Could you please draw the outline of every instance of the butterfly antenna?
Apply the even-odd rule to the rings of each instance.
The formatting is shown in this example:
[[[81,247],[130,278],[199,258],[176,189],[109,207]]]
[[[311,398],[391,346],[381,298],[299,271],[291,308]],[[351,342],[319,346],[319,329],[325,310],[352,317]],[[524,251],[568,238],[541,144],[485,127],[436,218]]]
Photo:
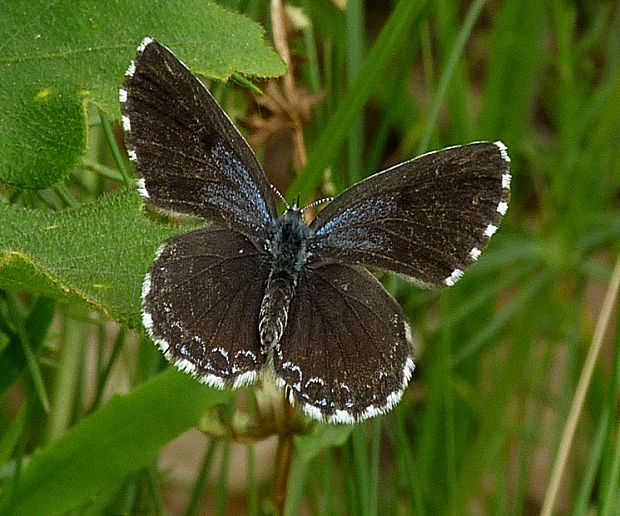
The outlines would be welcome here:
[[[290,207],[283,195],[282,195],[276,187],[271,184],[270,183],[271,188],[275,193],[280,200],[285,204],[287,209],[290,209]]]
[[[303,214],[303,212],[308,209],[311,209],[321,204],[330,202],[335,198],[331,197],[325,197],[327,198],[322,198],[317,200],[306,206],[301,210]]]

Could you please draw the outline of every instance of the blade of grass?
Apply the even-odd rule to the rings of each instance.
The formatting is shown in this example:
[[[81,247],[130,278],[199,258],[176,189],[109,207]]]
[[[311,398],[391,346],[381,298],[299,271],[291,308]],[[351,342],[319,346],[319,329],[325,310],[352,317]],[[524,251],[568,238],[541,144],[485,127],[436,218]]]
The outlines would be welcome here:
[[[165,513],[159,486],[159,477],[156,464],[153,464],[146,469],[145,474],[148,482],[149,494],[149,498],[151,502],[149,514],[153,513],[158,516],[163,516]]]
[[[194,483],[187,508],[185,509],[184,516],[193,516],[197,514],[210,469],[211,468],[216,448],[216,440],[210,440],[203,456],[199,471]]]
[[[620,284],[620,255],[616,262],[614,270],[597,323],[591,345],[586,358],[564,430],[562,436],[548,487],[546,491],[541,516],[551,516],[554,510],[561,479],[565,468],[579,418],[580,418],[586,394],[588,390],[593,373],[595,364],[602,346],[603,338],[608,326],[614,304],[618,297],[618,288]]]
[[[306,484],[309,471],[312,461],[304,460],[300,460],[296,454],[293,458],[293,463],[291,469],[291,474],[289,478],[289,485],[287,491],[287,495],[284,516],[294,516],[300,513],[300,509],[304,491]]]
[[[345,15],[346,40],[345,49],[347,68],[347,87],[352,87],[361,67],[364,53],[364,2],[360,0],[348,0]],[[352,120],[349,128],[347,142],[347,173],[349,185],[359,181],[362,171],[362,161],[364,149],[363,144],[363,122],[362,111]]]
[[[611,441],[611,437],[616,430],[615,425],[616,421],[611,416],[617,412],[617,401],[620,394],[620,333],[617,332],[614,353],[612,379],[610,383],[611,387],[607,403],[603,408],[596,427],[584,473],[580,485],[574,506],[573,515],[577,516],[586,515],[590,509],[591,498],[596,479],[599,474],[606,443]],[[620,329],[620,311],[616,313],[616,327]],[[605,476],[604,472],[601,477]]]
[[[29,438],[29,432],[25,431],[19,435],[15,457],[15,471],[9,485],[0,492],[0,499],[5,499],[8,492],[7,514],[13,515],[19,502],[19,489],[21,486],[24,463],[24,458],[27,445]],[[32,403],[29,399],[24,405],[25,417],[25,427],[27,428],[29,421],[32,417]]]
[[[375,418],[370,422],[371,436],[370,443],[368,483],[369,487],[369,514],[374,515],[379,514],[378,499],[379,501],[379,479],[380,453],[382,422],[382,418]]]
[[[128,187],[132,186],[131,174],[126,161],[123,157],[113,132],[112,126],[107,116],[103,111],[100,111],[101,126],[104,132],[105,137],[123,179],[124,184]]]
[[[321,468],[321,481],[322,495],[324,499],[323,508],[323,513],[327,516],[337,514],[337,510],[335,506],[335,501],[336,499],[334,495],[335,487],[334,471],[335,467],[331,449],[326,449],[323,453],[323,458],[320,462]]]
[[[18,330],[19,339],[21,344],[23,353],[26,358],[27,367],[40,403],[44,411],[50,413],[50,404],[48,395],[39,364],[33,351],[33,347],[29,341],[25,331]]]
[[[70,191],[64,183],[57,183],[52,187],[55,192],[62,200],[67,207],[73,207],[77,206],[78,202]]]
[[[50,443],[62,435],[70,424],[74,408],[74,396],[79,376],[83,347],[87,339],[87,326],[81,322],[66,316],[63,322],[63,329],[58,362],[59,366],[54,380],[51,409],[47,423],[45,442]]]
[[[481,349],[483,345],[492,339],[508,321],[512,319],[519,311],[523,309],[536,294],[552,280],[551,274],[543,274],[535,280],[530,281],[527,287],[503,309],[494,318],[489,324],[484,325],[480,331],[465,342],[453,356],[452,367],[456,367],[465,360]]]
[[[338,154],[342,143],[346,137],[351,123],[360,113],[372,91],[384,77],[385,69],[391,58],[408,38],[411,26],[421,18],[427,7],[428,1],[414,2],[407,0],[399,0],[377,39],[367,53],[358,73],[347,94],[338,105],[311,151],[306,167],[289,188],[288,196],[291,204],[298,194],[302,204],[307,201],[320,182],[324,171]]]
[[[26,405],[23,405],[17,414],[13,419],[3,430],[2,434],[0,434],[0,465],[5,464],[10,458],[14,450],[20,441],[20,436],[26,433],[26,418],[27,416]]]
[[[6,319],[0,313],[0,331],[4,332],[9,339],[9,344],[0,354],[0,393],[4,392],[15,382],[26,366],[26,358],[23,352],[19,336],[13,328],[16,322],[15,315],[15,310],[21,310],[15,304],[16,298],[5,291],[4,301],[7,311],[12,313],[11,317]],[[56,310],[56,302],[44,296],[39,296],[34,302],[29,314],[18,314],[18,320],[26,319],[22,323],[30,344],[31,350],[37,357],[41,354],[49,328]]]
[[[231,443],[229,439],[225,439],[222,448],[222,457],[217,490],[215,504],[215,514],[218,516],[224,516],[226,513],[226,509],[228,493],[228,476],[230,464],[231,448]]]
[[[478,138],[494,140],[500,138],[510,147],[520,141],[531,129],[531,118],[529,114],[534,83],[545,68],[541,63],[545,54],[543,30],[549,7],[537,0],[507,0],[497,5],[493,20],[493,33],[490,41],[485,41],[488,62],[485,77],[478,124],[475,130]]]
[[[445,326],[453,326],[463,322],[471,315],[493,299],[500,293],[508,290],[510,286],[514,286],[522,284],[522,280],[532,272],[530,268],[515,268],[502,275],[495,281],[486,285],[476,294],[468,298],[468,303],[454,306],[442,316],[441,320],[435,330],[439,331]]]
[[[49,412],[50,408],[49,398],[37,356],[43,346],[43,342],[50,324],[55,304],[42,296],[41,301],[37,300],[29,314],[24,318],[24,310],[18,296],[11,292],[6,292],[9,320],[12,326],[11,331],[19,346],[39,401],[45,412]],[[43,318],[38,321],[38,317]]]
[[[85,169],[90,170],[101,175],[106,178],[118,182],[125,182],[125,177],[116,170],[99,163],[86,159],[82,160],[82,165]]]
[[[397,406],[393,414],[396,433],[396,444],[395,449],[399,450],[397,458],[402,464],[402,468],[406,473],[406,480],[408,483],[408,492],[411,502],[412,512],[419,516],[423,516],[427,513],[424,504],[424,486],[419,480],[425,477],[418,471],[418,464],[414,459],[414,454],[410,443],[410,439],[407,434],[405,426],[405,421],[402,408]]]
[[[458,63],[462,55],[466,43],[470,35],[474,25],[482,9],[487,0],[476,0],[471,6],[468,12],[455,41],[445,66],[441,73],[435,94],[432,101],[430,112],[417,149],[417,155],[427,151],[429,143],[436,126],[440,108],[446,94],[450,81],[456,72]]]
[[[110,357],[105,366],[98,376],[94,400],[92,404],[92,410],[96,409],[100,404],[109,378],[113,367],[114,366],[119,355],[123,348],[126,341],[126,332],[125,328],[121,326],[119,329],[115,339]]]
[[[360,503],[358,497],[358,486],[355,475],[356,471],[354,457],[353,459],[352,445],[353,435],[350,440],[341,450],[341,458],[343,470],[344,471],[353,473],[345,475],[344,474],[343,481],[345,508],[345,513],[354,516],[360,515]]]
[[[610,419],[609,411],[605,410],[599,419],[590,447],[586,467],[579,484],[579,488],[577,496],[572,512],[573,516],[586,516],[590,511],[591,494],[595,483],[603,452],[605,441],[608,434],[608,427]]]
[[[190,498],[184,513],[187,516],[194,516],[194,515],[200,506],[200,504],[209,474],[215,453],[216,444],[216,440],[210,440],[206,450],[202,458],[202,462],[195,481]]]
[[[256,468],[255,449],[253,444],[249,444],[247,447],[247,459],[248,463],[247,478],[247,510],[248,516],[259,516],[260,512],[259,499],[259,494],[256,473]]]
[[[409,84],[412,64],[417,57],[412,48],[409,52],[395,55],[396,62],[394,67],[397,74],[385,83],[386,92],[383,102],[383,113],[377,128],[373,128],[371,141],[368,142],[369,146],[368,156],[365,158],[362,172],[364,176],[374,173],[380,168],[386,153],[386,148],[391,131],[398,129],[405,124],[405,131],[412,135],[406,137],[401,146],[401,155],[409,154],[408,138],[412,138],[416,140],[419,134],[417,122],[411,128],[411,123],[417,116],[413,106],[413,100],[403,94],[410,89]]]
[[[528,484],[533,468],[532,457],[540,441],[541,435],[537,430],[540,426],[540,400],[545,397],[552,363],[557,356],[557,347],[551,342],[541,343],[542,351],[542,358],[536,358],[531,366],[531,372],[524,380],[526,387],[524,396],[516,396],[515,404],[520,407],[512,420],[516,426],[516,437],[513,448],[508,450],[506,455],[514,457],[517,463],[516,471],[506,471],[514,480],[510,482],[509,488],[511,492],[511,506],[509,510],[510,514],[524,514],[528,496]],[[518,334],[514,335],[515,341],[519,338]]]
[[[620,472],[620,433],[619,428],[616,428],[616,437],[614,447],[613,458],[606,476],[601,483],[601,491],[600,516],[612,516],[618,514],[618,507],[616,503],[619,490]]]
[[[458,483],[455,488],[455,499],[454,506],[461,508],[466,507],[474,494],[479,493],[487,471],[491,471],[512,435],[508,423],[512,409],[511,400],[519,390],[525,372],[524,367],[532,358],[532,350],[539,340],[539,325],[544,319],[543,315],[547,309],[547,297],[539,296],[531,301],[526,312],[529,318],[530,324],[518,326],[515,330],[515,337],[489,350],[488,359],[492,361],[491,377],[488,381],[489,388],[478,392],[472,393],[479,409],[474,421],[469,424],[475,425],[474,433],[466,437],[468,445],[461,452],[459,459]],[[540,275],[547,282],[553,277],[551,272],[546,271]],[[475,377],[474,382],[482,381],[486,385],[488,380]]]
[[[353,469],[350,471],[355,480],[354,484],[357,492],[355,497],[358,503],[359,511],[360,514],[370,516],[370,489],[368,472],[369,468],[365,426],[358,424],[352,433],[350,442],[352,455],[352,463]]]
[[[606,455],[615,457],[610,461],[605,461],[604,469],[600,472],[601,486],[599,499],[602,515],[607,510],[618,506],[613,494],[619,491],[618,483],[619,481],[618,475],[620,446],[618,442],[618,437],[620,434],[620,428],[618,424],[618,418],[613,419],[611,415],[617,413],[617,405],[620,394],[620,333],[616,332],[616,339],[614,351],[613,371],[610,383],[611,387],[607,402],[604,408],[603,416],[607,416],[606,434],[607,438],[603,444],[611,443],[613,434],[616,434],[615,449],[605,450]],[[620,327],[620,310],[616,310],[616,329]]]
[[[456,443],[454,401],[454,391],[451,366],[452,354],[452,344],[455,336],[452,325],[444,325],[441,332],[439,346],[439,366],[440,384],[442,392],[443,415],[444,419],[446,452],[445,477],[447,481],[447,491],[446,496],[451,505],[446,507],[447,513],[456,516],[459,509],[454,505],[455,499],[453,491],[457,484],[456,467]],[[453,304],[451,291],[446,291],[442,300],[442,313],[449,313]]]

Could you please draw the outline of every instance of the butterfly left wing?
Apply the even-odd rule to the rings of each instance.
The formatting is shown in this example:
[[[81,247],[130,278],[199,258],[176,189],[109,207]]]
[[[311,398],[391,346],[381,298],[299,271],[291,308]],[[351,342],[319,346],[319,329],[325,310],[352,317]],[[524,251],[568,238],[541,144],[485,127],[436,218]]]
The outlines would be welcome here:
[[[461,276],[465,268],[476,260],[497,228],[508,207],[510,189],[509,157],[502,142],[479,142],[428,153],[374,175],[356,184],[337,197],[320,212],[310,226],[312,234],[307,250],[318,260],[333,259],[343,263],[359,264],[385,269],[406,275],[422,286],[433,287],[453,285]]]
[[[286,388],[290,399],[301,406],[305,413],[314,419],[335,423],[351,423],[387,412],[398,403],[410,379],[414,367],[409,327],[399,306],[372,274],[360,267],[332,263],[302,269],[294,297],[291,302],[287,325],[281,338],[274,350],[274,364],[277,385]]]
[[[146,38],[139,47],[136,57],[127,70],[124,84],[119,93],[122,111],[122,124],[126,137],[129,156],[142,178],[139,182],[141,194],[155,207],[173,212],[197,216],[222,223],[245,234],[265,238],[271,230],[277,214],[272,190],[252,150],[204,86],[172,52],[156,41]]]

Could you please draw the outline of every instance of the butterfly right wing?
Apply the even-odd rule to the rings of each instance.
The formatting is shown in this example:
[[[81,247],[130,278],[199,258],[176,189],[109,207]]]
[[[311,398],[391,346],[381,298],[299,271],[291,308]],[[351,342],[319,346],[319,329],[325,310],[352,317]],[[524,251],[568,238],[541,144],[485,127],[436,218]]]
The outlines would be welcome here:
[[[204,86],[172,52],[154,40],[146,38],[139,47],[136,57],[127,70],[124,84],[119,93],[122,112],[122,124],[126,137],[129,156],[142,178],[139,183],[140,193],[155,207],[169,211],[196,216],[220,222],[243,233],[264,238],[270,232],[277,214],[272,190],[252,150]]]
[[[500,142],[478,142],[428,153],[374,175],[356,184],[338,196],[320,212],[310,226],[313,234],[308,245],[308,251],[318,260],[332,259],[340,262],[381,268],[406,275],[422,286],[435,287],[452,285],[462,276],[464,269],[476,260],[497,228],[508,207],[510,182],[509,161],[505,146]]]
[[[237,387],[253,383],[266,360],[267,350],[261,345],[258,332],[259,313],[270,264],[247,237],[214,224],[169,238],[160,248],[153,265],[143,284],[142,301],[142,321],[150,336],[171,363],[181,370],[214,387]]]

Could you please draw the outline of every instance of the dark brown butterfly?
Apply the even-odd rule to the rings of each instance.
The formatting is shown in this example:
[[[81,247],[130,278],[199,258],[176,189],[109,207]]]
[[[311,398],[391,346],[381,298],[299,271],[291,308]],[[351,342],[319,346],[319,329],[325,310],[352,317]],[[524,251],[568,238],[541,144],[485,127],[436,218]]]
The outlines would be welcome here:
[[[396,272],[425,287],[452,286],[479,256],[508,208],[510,182],[509,159],[503,143],[478,142],[431,152],[378,173],[352,186],[334,199],[307,225],[299,206],[291,206],[278,218],[275,195],[252,150],[201,82],[166,47],[146,37],[128,69],[120,97],[129,156],[142,178],[138,182],[140,193],[155,208],[209,219],[211,224],[170,239],[161,246],[142,286],[143,324],[154,341],[173,365],[215,388],[234,388],[254,383],[262,371],[272,371],[278,384],[312,418],[333,423],[351,423],[384,413],[398,403],[414,369],[409,326],[398,304],[364,266]]]

